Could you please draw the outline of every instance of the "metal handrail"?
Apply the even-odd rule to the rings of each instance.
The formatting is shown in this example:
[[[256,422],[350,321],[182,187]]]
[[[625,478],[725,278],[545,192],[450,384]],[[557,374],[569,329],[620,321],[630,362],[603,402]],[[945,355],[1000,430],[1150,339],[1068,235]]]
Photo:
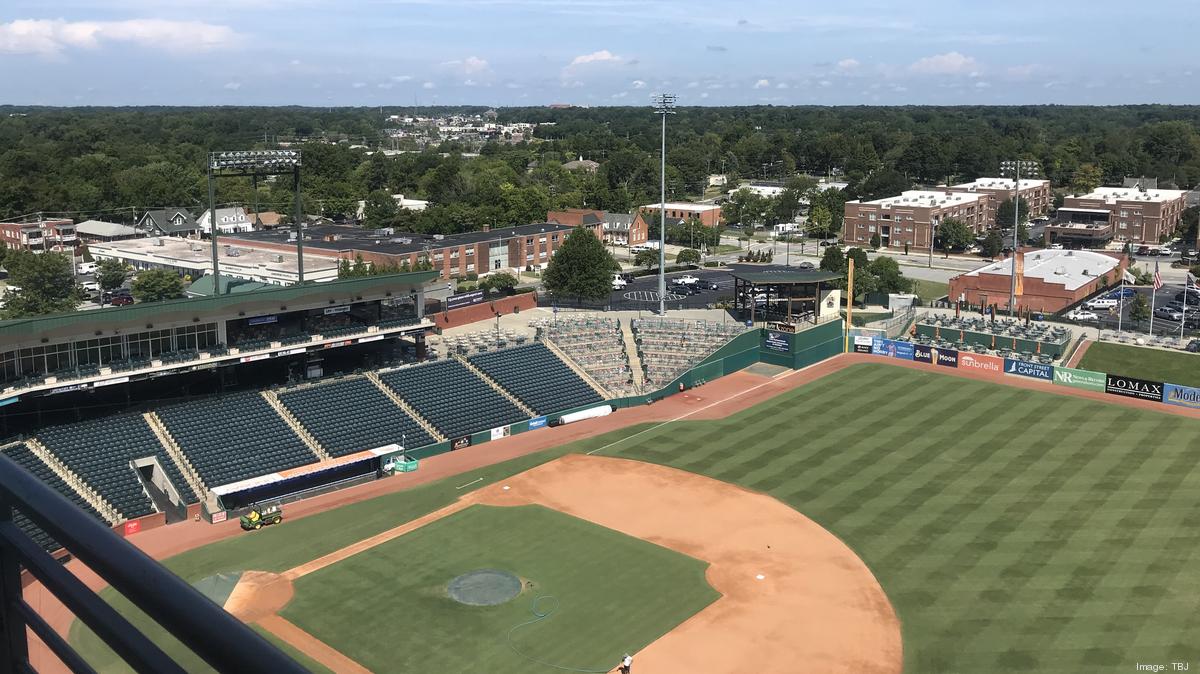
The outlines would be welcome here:
[[[28,607],[20,596],[20,564],[24,566],[130,665],[139,672],[180,672],[184,671],[142,633],[17,528],[12,519],[14,507],[38,525],[65,548],[218,672],[246,672],[299,673],[307,671],[268,641],[124,539],[111,531],[4,455],[0,454],[0,626],[4,627],[8,657],[20,662],[0,662],[0,671],[30,671],[24,642],[26,625],[37,631],[44,626],[27,620]]]

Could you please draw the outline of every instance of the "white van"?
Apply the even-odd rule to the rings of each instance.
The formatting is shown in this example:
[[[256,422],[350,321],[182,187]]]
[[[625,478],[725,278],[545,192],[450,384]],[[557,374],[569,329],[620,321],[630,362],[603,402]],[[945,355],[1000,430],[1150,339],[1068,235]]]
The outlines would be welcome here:
[[[628,285],[628,282],[621,273],[613,273],[611,284],[613,290],[618,290],[622,289]]]
[[[98,266],[96,262],[84,262],[79,264],[77,270],[80,275],[94,274],[97,270]]]
[[[1085,302],[1084,307],[1093,311],[1115,309],[1118,305],[1118,300],[1116,299],[1104,297],[1099,297]]]

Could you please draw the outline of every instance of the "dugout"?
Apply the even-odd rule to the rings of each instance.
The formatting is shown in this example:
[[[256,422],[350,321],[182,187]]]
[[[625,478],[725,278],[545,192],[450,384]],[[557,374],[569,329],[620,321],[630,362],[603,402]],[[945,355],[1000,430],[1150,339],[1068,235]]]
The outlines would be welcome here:
[[[841,274],[815,269],[804,269],[774,265],[741,265],[732,268],[731,275],[734,280],[734,312],[742,321],[775,321],[794,324],[806,323],[817,324],[829,316],[839,314],[841,301],[840,291],[834,282],[842,278]]]

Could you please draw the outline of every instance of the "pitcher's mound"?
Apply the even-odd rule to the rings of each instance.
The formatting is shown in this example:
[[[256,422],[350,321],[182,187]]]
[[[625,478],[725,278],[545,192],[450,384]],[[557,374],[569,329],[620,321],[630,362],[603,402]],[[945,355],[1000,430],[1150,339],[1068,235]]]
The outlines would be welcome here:
[[[519,595],[522,588],[522,582],[520,578],[509,572],[493,569],[480,569],[463,574],[451,580],[447,587],[448,596],[457,602],[473,606],[491,606],[505,603]]]

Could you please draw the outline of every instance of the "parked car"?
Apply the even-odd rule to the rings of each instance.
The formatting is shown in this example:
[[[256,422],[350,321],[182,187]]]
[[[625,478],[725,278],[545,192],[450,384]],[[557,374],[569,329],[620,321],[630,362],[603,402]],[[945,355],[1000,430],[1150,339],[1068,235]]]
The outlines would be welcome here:
[[[628,281],[624,278],[622,274],[618,273],[614,273],[612,276],[611,285],[613,290],[618,290],[623,289],[627,284],[628,286]]]
[[[1130,298],[1137,294],[1135,290],[1131,288],[1118,288],[1111,291],[1103,297],[1113,299]]]
[[[1081,309],[1075,309],[1066,314],[1067,319],[1075,321],[1095,321],[1099,320],[1099,315],[1092,311]]]
[[[1186,293],[1183,290],[1175,294],[1174,300],[1178,302],[1185,302],[1189,305],[1200,305],[1200,291],[1193,289]]]
[[[1159,307],[1154,310],[1155,317],[1176,321],[1181,321],[1183,318],[1183,313],[1177,309],[1167,306]]]
[[[78,274],[83,275],[94,274],[98,268],[98,264],[94,262],[83,262],[78,265],[77,272]]]
[[[1102,297],[1098,297],[1084,303],[1084,308],[1092,310],[1104,310],[1113,309],[1118,306],[1118,300],[1114,298]]]
[[[133,297],[129,295],[115,295],[109,300],[109,304],[116,306],[132,305],[134,301]]]
[[[1147,256],[1151,254],[1151,248],[1146,245],[1141,245],[1136,249],[1135,254],[1138,255]]]
[[[799,269],[810,270],[815,268],[815,266],[812,262],[806,261],[802,261],[798,266]]]
[[[1193,339],[1186,345],[1185,350],[1189,352],[1196,353],[1200,352],[1200,339]]]
[[[691,285],[699,283],[700,279],[690,274],[684,274],[684,275],[676,277],[672,280],[673,283],[685,285]]]

